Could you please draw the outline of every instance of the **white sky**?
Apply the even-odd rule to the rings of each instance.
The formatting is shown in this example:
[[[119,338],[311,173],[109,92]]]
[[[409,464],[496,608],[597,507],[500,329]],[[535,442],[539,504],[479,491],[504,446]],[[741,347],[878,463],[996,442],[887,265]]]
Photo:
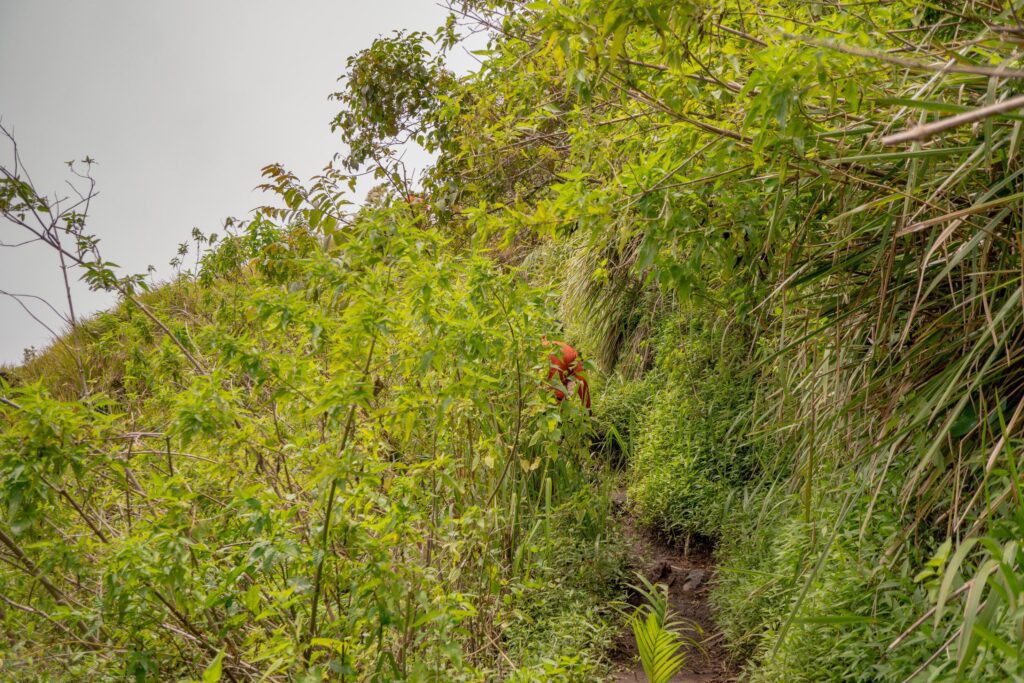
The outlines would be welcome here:
[[[160,3],[135,0],[0,0],[0,120],[15,133],[24,162],[39,189],[59,190],[68,176],[64,161],[92,156],[99,195],[92,207],[88,229],[101,237],[102,255],[130,272],[142,272],[152,263],[164,279],[172,272],[167,263],[194,227],[219,232],[225,216],[244,216],[265,198],[252,190],[261,181],[259,169],[278,161],[303,178],[316,174],[343,146],[328,126],[338,107],[326,97],[336,90],[347,57],[395,29],[434,31],[446,14],[433,0],[204,0],[180,0]],[[60,306],[64,296],[55,255],[44,247],[0,248],[0,290],[40,295]],[[10,299],[0,295],[0,363],[20,362],[25,346],[46,347],[51,336]],[[81,315],[110,305],[113,299],[76,284],[75,305]],[[450,65],[459,72],[471,69],[474,59],[460,51]],[[21,241],[15,227],[0,222],[0,242]],[[34,312],[57,330],[61,324],[41,306],[33,304]],[[418,149],[406,155],[413,165],[427,161]],[[6,163],[10,158],[9,147],[0,147]]]

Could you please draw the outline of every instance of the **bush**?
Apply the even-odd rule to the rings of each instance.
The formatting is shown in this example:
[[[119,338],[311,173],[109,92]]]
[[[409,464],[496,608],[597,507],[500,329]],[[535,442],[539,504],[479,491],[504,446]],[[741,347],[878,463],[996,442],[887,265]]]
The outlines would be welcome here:
[[[595,486],[580,408],[572,402],[556,407],[547,392],[535,390],[531,360],[542,356],[537,341],[553,325],[546,295],[479,256],[452,253],[434,231],[404,220],[397,211],[361,219],[329,250],[292,253],[273,243],[260,261],[265,270],[242,281],[180,282],[144,295],[149,308],[204,363],[184,364],[180,349],[133,308],[122,306],[79,333],[91,394],[59,398],[76,390],[77,369],[51,350],[1,391],[0,436],[0,546],[11,561],[0,565],[0,592],[16,607],[0,611],[8,642],[3,663],[4,680],[194,680],[219,667],[232,680],[503,680],[514,668],[535,679],[594,680],[610,630],[600,606],[618,570],[607,485]]]
[[[745,349],[743,335],[734,329],[716,325],[718,321],[684,312],[665,322],[659,336],[656,374],[660,389],[643,397],[649,403],[639,420],[628,491],[642,523],[662,530],[672,535],[717,537],[721,531],[723,505],[727,497],[750,477],[755,468],[756,452],[744,442],[743,426],[750,411],[752,392],[750,378],[739,375],[735,369]]]
[[[595,433],[595,447],[612,465],[619,466],[629,463],[641,430],[641,421],[652,395],[656,393],[659,385],[658,376],[651,374],[642,379],[627,379],[615,374],[602,385],[594,388],[594,407],[592,423]]]

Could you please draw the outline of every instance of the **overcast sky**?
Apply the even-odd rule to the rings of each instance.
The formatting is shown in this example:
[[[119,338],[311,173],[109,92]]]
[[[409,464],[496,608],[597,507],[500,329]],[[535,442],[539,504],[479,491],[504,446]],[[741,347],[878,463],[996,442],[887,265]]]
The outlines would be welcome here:
[[[133,0],[0,0],[0,120],[15,133],[24,162],[39,189],[61,189],[67,176],[64,161],[92,156],[99,194],[90,214],[89,230],[102,238],[102,255],[130,272],[142,272],[152,263],[164,278],[171,272],[167,263],[195,225],[205,232],[217,231],[226,216],[244,216],[263,199],[252,190],[260,181],[259,168],[279,161],[303,178],[315,174],[343,147],[328,126],[338,107],[326,97],[335,91],[347,57],[393,29],[432,30],[444,21],[445,12],[431,0],[180,0],[162,3]],[[44,247],[0,248],[0,290],[44,296],[59,305],[63,295],[55,255]],[[47,345],[51,336],[10,299],[0,295],[0,362],[20,362],[24,347]],[[91,293],[79,283],[75,293],[79,313],[110,306],[110,296]],[[458,72],[470,69],[475,61],[462,52],[450,63]],[[0,222],[0,242],[18,241],[14,227]],[[59,322],[42,307],[34,304],[35,313],[59,330]],[[423,156],[412,151],[413,165],[425,163]],[[0,147],[5,162],[10,160],[10,149]]]

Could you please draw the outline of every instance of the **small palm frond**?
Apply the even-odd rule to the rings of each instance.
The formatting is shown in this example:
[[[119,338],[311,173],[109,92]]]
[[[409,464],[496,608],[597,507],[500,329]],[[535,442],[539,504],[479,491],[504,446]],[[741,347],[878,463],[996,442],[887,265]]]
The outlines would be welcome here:
[[[666,629],[663,625],[659,624],[655,613],[639,609],[631,620],[631,625],[636,641],[643,669],[649,683],[667,683],[685,664],[685,655],[680,651],[684,641],[677,632]]]
[[[667,683],[685,664],[685,654],[681,651],[686,641],[679,631],[682,622],[677,620],[669,609],[667,587],[662,584],[655,585],[640,575],[642,586],[631,586],[645,598],[645,604],[638,607],[630,618],[630,625],[635,637],[642,666],[649,683]]]

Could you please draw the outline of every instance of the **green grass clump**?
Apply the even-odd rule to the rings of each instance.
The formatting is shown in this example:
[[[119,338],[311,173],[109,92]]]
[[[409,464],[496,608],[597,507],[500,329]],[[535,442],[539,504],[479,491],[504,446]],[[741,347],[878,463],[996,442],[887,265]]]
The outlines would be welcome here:
[[[624,580],[627,544],[614,528],[610,532],[605,521],[610,518],[608,489],[614,484],[614,477],[596,473],[597,485],[592,489],[580,489],[571,499],[551,508],[546,522],[530,533],[528,577],[520,584],[510,585],[496,626],[508,655],[517,664],[515,672],[502,672],[514,681],[554,681],[579,682],[601,680],[608,670],[607,654],[621,625],[618,613],[610,607],[618,596],[617,590]]]
[[[621,465],[628,462],[641,433],[641,422],[652,397],[658,390],[657,376],[649,375],[641,379],[627,379],[616,373],[598,387],[594,387],[593,426],[596,434],[595,445],[609,462],[616,465]]]
[[[509,645],[510,656],[517,664],[510,681],[567,681],[580,682],[598,680],[608,671],[605,655],[618,629],[614,616],[590,589],[571,586],[572,580],[551,585],[545,582],[527,586],[516,596],[517,608],[511,611],[507,621],[501,624],[503,640]]]
[[[837,510],[831,509],[817,521],[809,523],[800,514],[799,502],[784,494],[757,500],[747,499],[740,514],[730,517],[733,525],[723,539],[723,562],[714,594],[720,624],[737,659],[751,658],[747,673],[752,681],[833,681],[874,680],[877,673],[871,664],[879,659],[880,639],[877,631],[877,615],[871,614],[871,599],[877,587],[877,578],[872,575],[875,547],[858,545],[852,520],[844,525],[845,532],[835,540],[820,571],[810,579],[810,569],[822,552]],[[755,520],[764,513],[769,517],[758,524]],[[801,596],[808,580],[807,593]]]
[[[660,335],[654,389],[644,397],[647,407],[640,419],[629,476],[629,494],[643,524],[661,529],[671,535],[717,537],[721,531],[723,505],[728,496],[750,476],[755,466],[755,452],[743,442],[743,425],[753,397],[749,379],[738,375],[735,360],[743,351],[742,333],[714,325],[714,321],[683,314],[665,323]]]
[[[872,504],[872,492],[859,489],[857,481],[831,481],[821,473],[822,486],[809,521],[800,495],[768,485],[735,498],[727,511],[729,521],[719,549],[720,566],[713,594],[718,622],[736,659],[746,662],[746,677],[752,681],[902,681],[912,677],[925,662],[932,661],[929,680],[1006,680],[1014,665],[994,648],[981,654],[969,678],[957,673],[957,650],[944,651],[951,636],[955,636],[963,615],[957,608],[914,625],[934,604],[945,561],[937,536],[922,530],[914,547],[898,544],[904,532],[897,503],[900,477],[891,477]],[[1004,637],[1014,638],[1003,620]]]

